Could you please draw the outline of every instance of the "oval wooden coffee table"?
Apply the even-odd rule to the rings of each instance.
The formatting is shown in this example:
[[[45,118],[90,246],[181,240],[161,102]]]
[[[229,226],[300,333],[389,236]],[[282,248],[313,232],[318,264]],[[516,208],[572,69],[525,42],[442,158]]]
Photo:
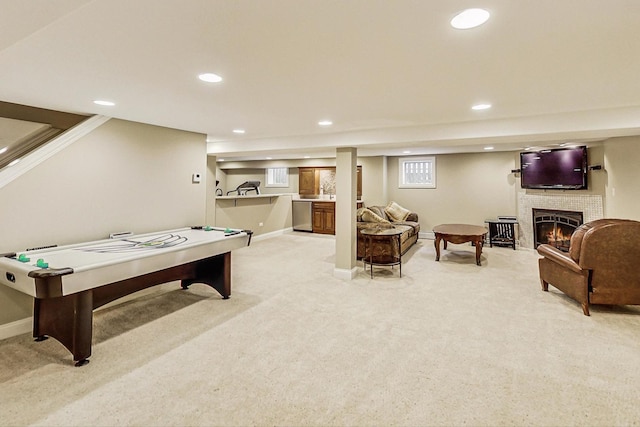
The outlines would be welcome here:
[[[480,266],[481,262],[480,260],[484,238],[484,237],[488,231],[485,227],[465,224],[442,224],[434,227],[433,230],[435,237],[436,261],[439,261],[440,255],[440,242],[444,239],[444,249],[447,249],[447,242],[458,244],[469,242],[475,243],[476,253],[476,264]]]

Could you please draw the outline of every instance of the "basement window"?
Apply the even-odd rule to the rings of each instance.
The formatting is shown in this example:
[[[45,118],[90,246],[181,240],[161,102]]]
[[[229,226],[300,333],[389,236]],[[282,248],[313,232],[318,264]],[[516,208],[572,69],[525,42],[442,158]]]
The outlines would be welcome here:
[[[434,156],[427,157],[417,157],[399,158],[399,188],[436,188],[436,161]]]
[[[287,167],[280,167],[278,168],[267,168],[265,172],[265,187],[271,187],[284,188],[289,187],[289,175]]]

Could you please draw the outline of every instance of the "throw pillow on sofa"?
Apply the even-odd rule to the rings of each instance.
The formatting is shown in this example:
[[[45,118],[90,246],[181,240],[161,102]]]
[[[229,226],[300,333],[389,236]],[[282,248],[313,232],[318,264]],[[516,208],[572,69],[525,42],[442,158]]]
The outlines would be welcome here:
[[[383,218],[375,213],[371,210],[367,208],[365,208],[362,213],[361,217],[363,222],[372,222],[385,223],[389,223],[389,221]]]
[[[404,222],[411,212],[411,211],[404,208],[392,200],[385,208],[385,212],[390,219],[394,222]]]

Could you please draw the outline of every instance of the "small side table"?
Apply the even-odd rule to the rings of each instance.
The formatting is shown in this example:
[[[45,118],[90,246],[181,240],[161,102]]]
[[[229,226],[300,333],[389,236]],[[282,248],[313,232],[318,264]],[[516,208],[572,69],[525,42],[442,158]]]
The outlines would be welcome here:
[[[498,218],[499,219],[491,219],[485,220],[489,227],[489,239],[490,247],[493,247],[493,245],[511,247],[516,250],[515,230],[514,226],[518,223],[517,220],[509,219],[510,220]]]
[[[363,267],[366,272],[366,265],[369,264],[371,268],[371,278],[373,278],[373,265],[384,266],[390,266],[399,265],[399,271],[400,277],[402,277],[401,244],[401,237],[402,231],[395,228],[376,228],[368,228],[360,230],[361,234],[366,237],[365,242],[365,253],[363,257]],[[397,259],[387,263],[377,263],[373,262],[373,240],[383,240],[395,242],[397,243],[398,253]],[[367,255],[369,259],[367,261]]]

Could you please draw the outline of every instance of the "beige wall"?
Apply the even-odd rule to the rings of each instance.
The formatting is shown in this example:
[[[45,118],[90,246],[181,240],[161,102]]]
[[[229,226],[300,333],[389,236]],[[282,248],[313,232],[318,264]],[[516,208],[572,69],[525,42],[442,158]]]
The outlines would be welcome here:
[[[212,226],[216,224],[215,214],[216,196],[216,190],[225,184],[220,182],[216,188],[216,180],[220,180],[225,174],[220,173],[217,167],[215,156],[207,156],[206,188],[206,210],[205,225],[210,225]]]
[[[357,164],[362,166],[363,200],[366,206],[375,205],[385,205],[392,200],[418,213],[423,230],[427,231],[439,223],[452,222],[481,223],[487,218],[492,218],[498,215],[516,215],[516,178],[510,171],[516,168],[519,161],[518,154],[513,152],[437,155],[437,189],[398,189],[398,157],[362,157],[357,159]],[[284,206],[282,196],[276,205],[259,205],[253,202],[253,212],[250,206],[235,209],[233,202],[217,200],[216,225],[252,229],[259,234],[291,227],[290,206]],[[264,182],[264,168],[270,165],[263,162],[243,162],[242,168],[221,170],[226,184],[225,192],[247,180],[259,180]],[[290,187],[286,189],[261,189],[262,193],[298,192],[297,167],[290,167]],[[255,228],[261,221],[264,226]]]
[[[385,205],[388,203],[387,188],[387,165],[386,156],[377,156],[375,157],[366,157],[358,158],[358,165],[362,165],[362,200],[365,206],[380,205]]]
[[[205,218],[206,164],[206,139],[205,135],[112,119],[4,187],[0,189],[0,253],[18,251],[25,248],[53,244],[61,245],[104,238],[111,232],[128,231],[139,233],[204,223]],[[32,299],[6,287],[0,285],[0,325],[31,316]],[[204,181],[199,184],[191,184],[192,173],[200,173]]]
[[[283,194],[277,197],[268,198],[226,199],[212,199],[208,193],[208,203],[215,206],[214,215],[207,214],[207,220],[217,226],[252,230],[256,236],[293,227],[292,226],[292,200],[291,193],[298,193],[298,173],[297,168],[289,168],[289,187],[265,187],[265,168],[220,169],[216,169],[217,177],[220,181],[220,187],[225,196],[239,185],[246,181],[261,181],[260,190],[261,195],[274,194]],[[273,165],[273,167],[280,167],[284,165]],[[267,163],[264,167],[270,167]],[[229,196],[238,195],[234,193]]]
[[[436,189],[406,189],[398,188],[398,157],[387,158],[388,170],[388,201],[394,201],[418,214],[422,232],[428,232],[436,225],[443,223],[468,223],[481,225],[485,219],[494,218],[499,215],[516,215],[516,179],[511,172],[519,161],[516,152],[492,152],[488,153],[436,155]]]
[[[258,235],[286,229],[292,227],[292,198],[290,194],[267,198],[251,198],[227,199],[217,200],[216,205],[216,226],[233,228],[248,229],[253,231],[254,235]]]
[[[605,216],[612,218],[622,218],[640,220],[640,136],[632,136],[634,137],[616,138],[606,141],[604,148],[604,170],[591,172],[601,176],[606,190]]]
[[[555,195],[560,193],[555,190],[524,190],[520,188],[520,176],[510,171],[519,168],[519,152],[491,152],[437,155],[437,189],[398,189],[398,157],[359,157],[357,163],[362,166],[363,180],[363,200],[366,205],[385,205],[392,200],[418,213],[423,232],[429,232],[436,224],[450,222],[475,223],[480,224],[486,219],[502,215],[517,215],[517,201],[519,192]],[[604,165],[604,170],[589,171],[589,190],[566,191],[569,194],[602,195],[605,208],[605,216],[638,219],[640,215],[640,167],[640,137],[613,138],[603,143],[589,144],[589,165]],[[222,171],[228,181],[229,188],[249,179],[264,179],[263,167],[271,166],[267,161],[233,164],[234,169]],[[297,193],[297,169],[293,163],[289,163],[291,192]],[[275,220],[277,224],[264,223],[265,230],[275,231],[282,219],[262,214],[261,220]],[[300,164],[305,166],[319,162],[312,159]],[[248,215],[241,223],[252,223]],[[233,222],[233,216],[229,214],[227,218]],[[285,227],[291,227],[291,223],[285,223]]]
[[[265,168],[246,168],[244,169],[234,169],[221,171],[224,176],[223,194],[226,195],[228,191],[234,190],[239,185],[246,181],[260,181],[260,190],[261,194],[298,193],[298,168],[289,168],[289,187],[266,187],[265,172]]]

